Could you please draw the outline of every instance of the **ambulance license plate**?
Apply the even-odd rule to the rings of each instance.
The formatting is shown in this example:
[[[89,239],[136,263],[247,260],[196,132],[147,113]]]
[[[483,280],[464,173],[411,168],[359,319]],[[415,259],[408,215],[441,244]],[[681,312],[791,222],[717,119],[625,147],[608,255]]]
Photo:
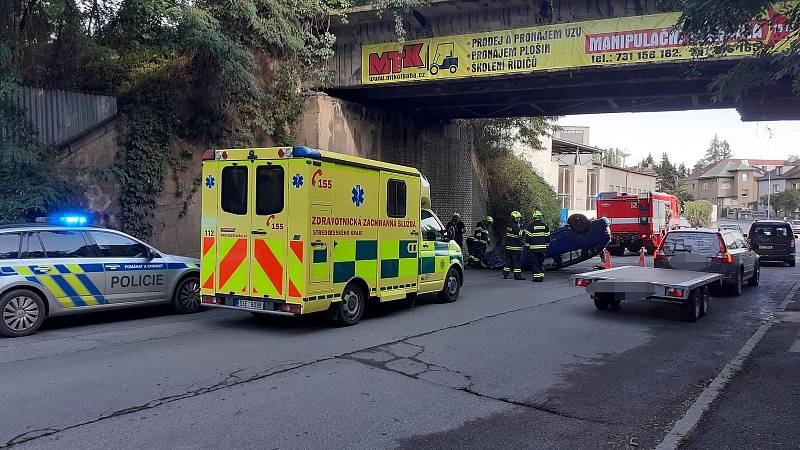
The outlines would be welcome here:
[[[773,249],[773,246],[771,245],[760,245],[759,248],[762,249],[769,250]]]
[[[260,301],[244,300],[238,300],[238,306],[242,308],[258,310],[263,310],[264,308],[264,302]]]

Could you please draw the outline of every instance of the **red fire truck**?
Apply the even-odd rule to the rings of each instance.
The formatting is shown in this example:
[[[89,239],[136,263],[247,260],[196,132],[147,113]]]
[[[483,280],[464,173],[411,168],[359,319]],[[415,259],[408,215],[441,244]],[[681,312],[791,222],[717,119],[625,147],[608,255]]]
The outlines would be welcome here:
[[[619,194],[615,192],[601,193],[597,202],[597,218],[606,217],[610,220],[611,239],[607,247],[612,255],[621,256],[625,253],[625,249],[635,253],[639,252],[641,247],[645,247],[648,253],[652,253],[668,230],[671,220],[680,218],[680,208],[678,198],[669,194],[653,192],[634,194]]]

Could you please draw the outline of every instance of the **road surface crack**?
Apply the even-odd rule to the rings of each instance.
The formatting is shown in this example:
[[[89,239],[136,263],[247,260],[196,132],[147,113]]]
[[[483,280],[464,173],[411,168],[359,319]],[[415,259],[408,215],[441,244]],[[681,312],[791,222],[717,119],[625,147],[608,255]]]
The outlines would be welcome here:
[[[471,391],[472,381],[468,375],[417,359],[425,350],[424,346],[407,342],[409,340],[471,325],[480,321],[556,303],[574,297],[570,296],[545,302],[504,311],[405,337],[373,346],[318,359],[303,363],[281,366],[275,370],[264,371],[245,378],[238,377],[242,369],[238,369],[228,374],[224,380],[209,386],[190,390],[183,393],[160,397],[144,404],[126,408],[102,415],[96,418],[59,428],[45,428],[23,432],[0,445],[0,450],[84,426],[90,425],[109,419],[156,408],[163,405],[248,383],[265,379],[270,377],[317,364],[338,359],[346,359],[370,365],[369,361],[356,356],[357,354],[378,351],[385,351],[386,347],[402,343],[420,350],[410,358],[393,355],[392,362],[404,359],[422,365],[426,368],[415,375],[410,375],[401,371],[379,366],[377,368],[394,372],[411,378],[470,393],[498,401],[502,400]],[[444,372],[461,376],[467,380],[466,386],[456,387],[424,379],[418,376],[432,372]],[[506,403],[514,403],[508,399]],[[523,403],[518,406],[528,406]]]

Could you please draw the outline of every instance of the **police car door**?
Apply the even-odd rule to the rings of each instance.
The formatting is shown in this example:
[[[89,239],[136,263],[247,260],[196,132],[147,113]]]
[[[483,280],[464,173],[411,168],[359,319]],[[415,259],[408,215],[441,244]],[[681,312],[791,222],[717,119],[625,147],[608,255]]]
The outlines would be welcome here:
[[[106,277],[106,297],[110,303],[124,303],[165,299],[169,298],[167,265],[160,255],[152,255],[149,247],[133,239],[123,235],[107,231],[93,231],[87,232],[94,242],[102,259]]]
[[[20,268],[30,272],[53,296],[60,305],[65,308],[83,307],[106,304],[105,289],[105,278],[101,261],[94,252],[82,231],[71,229],[60,229],[58,230],[46,230],[29,233],[23,243],[23,254],[27,267]]]

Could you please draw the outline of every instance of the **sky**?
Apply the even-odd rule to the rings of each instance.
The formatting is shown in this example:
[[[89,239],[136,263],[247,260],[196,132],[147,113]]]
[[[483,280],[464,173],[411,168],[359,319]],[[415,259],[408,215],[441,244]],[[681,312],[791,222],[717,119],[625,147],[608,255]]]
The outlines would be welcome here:
[[[735,158],[750,159],[784,159],[790,154],[800,154],[800,121],[742,122],[734,109],[647,113],[626,113],[565,116],[557,123],[562,126],[590,126],[589,137],[590,145],[601,148],[621,148],[632,155],[626,158],[626,165],[635,165],[651,152],[656,161],[660,160],[662,153],[667,152],[671,161],[677,164],[683,162],[691,169],[695,162],[701,158],[715,134],[729,142]]]

